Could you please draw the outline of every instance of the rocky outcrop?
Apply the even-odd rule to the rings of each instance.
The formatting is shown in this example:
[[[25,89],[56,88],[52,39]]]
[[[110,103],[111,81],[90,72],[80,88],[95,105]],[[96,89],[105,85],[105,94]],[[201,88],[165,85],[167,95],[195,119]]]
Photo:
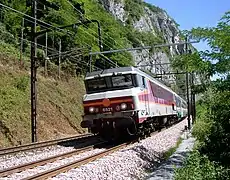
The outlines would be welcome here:
[[[148,7],[143,4],[143,13],[138,20],[133,19],[132,24],[135,29],[141,32],[152,32],[153,36],[160,37],[164,39],[165,44],[170,43],[176,43],[181,42],[180,35],[180,31],[177,26],[174,20],[170,17],[168,15],[164,10],[153,11]],[[169,71],[170,67],[166,65],[157,65],[159,64],[170,63],[170,58],[176,54],[180,54],[184,52],[184,46],[168,47],[170,54],[168,54],[160,48],[156,48],[151,54],[149,51],[150,50],[134,51],[131,52],[133,56],[135,64],[154,73],[159,73],[163,71]],[[121,21],[125,26],[127,20],[130,13],[125,11],[125,0],[100,0],[100,2],[106,10],[112,14],[116,19]],[[153,65],[154,64],[158,64],[154,66],[145,66],[148,65]],[[170,80],[173,77],[169,77]]]
[[[125,23],[127,19],[127,12],[125,10],[125,4],[124,0],[99,0],[99,1],[107,11],[111,13],[115,18],[121,21],[125,26]]]

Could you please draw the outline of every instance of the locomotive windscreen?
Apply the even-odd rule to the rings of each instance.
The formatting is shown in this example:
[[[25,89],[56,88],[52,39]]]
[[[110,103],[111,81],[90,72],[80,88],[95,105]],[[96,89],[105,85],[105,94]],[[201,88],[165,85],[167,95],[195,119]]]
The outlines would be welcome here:
[[[130,88],[135,86],[135,80],[134,75],[130,74],[124,74],[122,75],[110,76],[102,77],[98,77],[94,79],[89,79],[85,81],[85,82],[87,93],[91,93],[107,91],[122,89]]]

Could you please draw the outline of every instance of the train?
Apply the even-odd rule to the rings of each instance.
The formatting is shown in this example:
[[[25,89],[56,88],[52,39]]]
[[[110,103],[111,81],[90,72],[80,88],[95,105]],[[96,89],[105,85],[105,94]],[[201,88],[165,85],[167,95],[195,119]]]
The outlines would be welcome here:
[[[131,136],[137,136],[148,135],[154,131],[159,130],[163,127],[171,126],[174,123],[181,120],[187,116],[187,104],[185,100],[168,87],[140,69],[133,67],[119,67],[86,73],[85,82],[86,93],[83,97],[84,114],[81,123],[81,128],[88,128],[89,132],[100,135],[105,138],[120,138],[126,135]]]

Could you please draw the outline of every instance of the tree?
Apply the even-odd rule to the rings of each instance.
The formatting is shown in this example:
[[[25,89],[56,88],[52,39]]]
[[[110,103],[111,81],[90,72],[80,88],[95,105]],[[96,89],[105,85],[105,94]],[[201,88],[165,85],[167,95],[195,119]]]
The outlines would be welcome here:
[[[191,30],[190,35],[195,39],[206,41],[210,47],[211,50],[204,51],[199,53],[202,59],[207,62],[211,63],[211,74],[215,74],[218,73],[224,75],[224,78],[214,81],[210,84],[209,88],[214,92],[209,99],[204,100],[205,105],[208,110],[206,113],[206,117],[209,117],[212,124],[210,127],[210,133],[207,137],[207,134],[199,134],[199,136],[204,136],[204,145],[200,148],[200,152],[207,155],[210,160],[220,163],[225,166],[230,166],[230,115],[229,116],[230,109],[230,46],[230,10],[222,17],[216,27],[208,28],[195,28]],[[204,68],[203,70],[208,72],[208,69]],[[206,94],[205,97],[210,96],[210,94]],[[193,60],[194,64],[197,61]]]
[[[230,11],[229,11],[225,13],[225,14],[220,20],[217,26],[218,27],[206,28],[196,28],[192,29],[190,33],[193,38],[196,39],[206,41],[209,46],[210,46],[211,50],[212,51],[208,51],[200,52],[202,58],[212,62],[215,73],[220,73],[225,75],[229,74],[230,66]]]

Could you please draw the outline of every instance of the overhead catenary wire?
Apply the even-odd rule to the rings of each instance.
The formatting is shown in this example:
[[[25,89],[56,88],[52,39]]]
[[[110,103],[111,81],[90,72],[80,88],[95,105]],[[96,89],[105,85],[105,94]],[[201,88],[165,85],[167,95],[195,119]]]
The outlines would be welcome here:
[[[81,11],[74,7],[74,5],[68,0],[66,1],[76,10],[83,16],[84,16]],[[149,58],[158,63],[159,62],[156,58],[152,59],[154,58],[150,55],[149,57],[151,57]],[[117,41],[109,36],[109,38],[111,38],[114,42],[121,47],[122,47],[124,46],[120,46],[121,45],[117,43]],[[165,69],[164,67],[160,65],[161,68],[161,72],[166,70]],[[157,68],[159,71],[159,68],[155,66],[155,73]],[[149,50],[148,52],[145,48],[144,51],[146,51],[149,55]],[[139,42],[140,40],[136,38]],[[154,66],[153,64],[151,67]],[[127,59],[125,56],[124,57]]]
[[[24,40],[22,41],[26,41],[37,45],[42,48],[48,48],[46,49],[50,50],[54,52],[58,52],[58,50],[53,48],[50,48],[40,44],[32,42],[26,39],[19,37],[17,38]],[[30,22],[33,23],[35,22],[30,20],[31,19],[24,18],[25,20]],[[41,24],[41,26],[39,23],[39,26],[46,28],[47,28],[47,27]],[[89,47],[90,45],[84,42],[83,42],[85,45]],[[1,6],[1,2],[0,4]]]
[[[35,18],[22,12],[17,10],[13,8],[8,6],[1,3],[0,2],[0,6],[1,6],[8,9],[13,11],[17,13],[30,19],[36,20],[37,23],[41,23],[46,25],[49,26],[45,28],[50,29],[52,29],[53,28],[59,31],[60,31],[64,32],[68,34],[69,32],[70,31],[65,32],[67,31],[63,29],[61,29],[58,27],[52,25],[46,22]]]
[[[80,10],[75,7],[74,6],[69,0],[66,0],[73,8],[81,14],[81,16],[86,16],[87,20],[93,23],[93,21],[88,18],[90,17],[88,17],[81,12]],[[115,39],[110,36],[107,36],[115,42],[115,43],[121,47],[124,47],[118,43]],[[108,47],[112,47],[110,46],[108,46],[108,45],[108,44],[104,42],[105,46],[106,44]],[[108,33],[104,32],[104,33],[108,35]],[[109,41],[108,43],[111,45],[112,45]],[[123,55],[126,59],[128,58]],[[103,37],[101,38],[104,40],[105,40]],[[95,30],[94,32],[96,32]]]
[[[76,8],[74,7],[72,3],[67,0],[68,3],[76,10],[80,13],[82,14],[80,15],[83,15],[82,12],[81,12]],[[90,35],[87,31],[83,31],[85,32],[91,36],[95,38],[97,36],[93,36],[91,33]],[[103,43],[109,47],[112,47],[110,46],[106,43],[105,42]],[[78,23],[84,24],[84,23],[78,20]],[[86,19],[89,21],[93,23],[93,21],[89,19]],[[97,32],[91,29],[90,28],[91,31],[97,33]],[[113,39],[116,43],[115,39],[112,38]],[[110,45],[113,45],[110,43],[109,41]],[[102,38],[104,39],[103,36]],[[79,28],[81,28],[80,26]],[[120,47],[122,47],[121,45]],[[44,4],[43,3],[43,5],[44,5]],[[60,8],[60,7],[59,6],[59,8]],[[43,25],[43,27],[44,27],[44,26]],[[110,36],[109,37],[111,38]],[[118,44],[118,43],[117,42],[117,44]]]
[[[15,12],[27,17],[27,18],[34,19],[35,19],[35,18],[28,15],[22,12],[10,7],[5,5],[1,3],[0,2],[0,6],[2,6]],[[62,31],[66,33],[66,31],[57,27],[54,26],[50,24],[45,22],[38,19],[36,19],[36,21],[46,25],[50,27],[49,28],[45,27],[48,29],[52,27],[53,28],[57,30]],[[73,5],[72,6],[77,10]],[[68,0],[67,1],[71,4]],[[79,10],[78,11],[81,13]]]
[[[85,43],[83,44],[87,46],[85,47],[89,47],[92,46],[84,42],[81,43]],[[30,22],[33,23],[34,23],[34,22],[30,20],[25,18],[25,20]],[[47,27],[41,24],[38,25],[44,28],[45,28]],[[75,37],[78,38],[78,36]],[[70,34],[65,34],[68,35]]]
[[[77,51],[75,50],[84,50],[89,48],[80,48],[74,49],[64,52],[63,52],[59,54],[57,50],[53,48],[49,48],[47,47],[47,50],[51,52],[55,52],[57,54],[50,54],[48,57],[52,59],[54,59],[58,57],[60,55],[63,57],[64,54],[64,57],[72,58],[76,58],[76,56],[80,56],[85,54],[78,54],[72,55],[70,54]],[[42,49],[46,48],[45,46],[40,44],[36,43],[38,47],[42,47],[40,48]],[[26,42],[33,43],[33,44],[35,43],[26,39],[23,39],[23,41],[28,41]],[[77,62],[81,62],[83,64],[86,62],[80,61]]]
[[[0,2],[0,6],[1,6],[8,9],[13,11],[19,14],[28,18],[30,19],[26,19],[26,18],[24,19],[29,20],[31,19],[36,20],[37,23],[39,23],[47,25],[48,27],[43,26],[45,25],[40,25],[46,28],[47,29],[53,29],[64,32],[65,33],[69,35],[68,31],[69,32],[68,30],[67,32],[63,29],[59,29],[61,28],[52,25],[46,22],[35,18],[22,12],[17,10],[13,8],[8,6],[1,3]],[[108,45],[107,43],[106,45]],[[89,44],[88,46],[90,46]],[[109,45],[108,47],[110,47]]]
[[[66,0],[73,8],[81,14],[81,16],[85,16],[87,19],[89,21],[93,23],[94,22],[90,19],[89,18],[89,17],[85,15],[78,9],[68,0]],[[117,42],[114,38],[111,37],[111,36],[107,36],[111,39],[114,40],[115,43],[121,47],[123,47],[118,43]],[[109,34],[105,32],[103,32],[106,34]],[[110,44],[112,45],[111,42]]]
[[[66,54],[67,55],[63,54],[66,55],[63,57],[72,58],[76,58],[76,56],[80,56],[85,54],[74,54],[76,55]],[[82,60],[78,61],[80,60],[76,60],[77,63],[82,63],[82,65],[89,67],[88,63],[85,64],[85,61],[80,61]],[[51,48],[47,48],[49,51],[54,52],[54,51],[57,52],[59,52],[55,49]],[[76,49],[75,49],[71,51],[61,52],[64,53],[70,53],[75,51]],[[35,43],[33,42],[32,42],[26,39],[23,39],[23,41],[28,41],[26,42]],[[42,48],[46,47],[42,45],[37,43],[37,46],[44,47]],[[59,54],[58,53],[54,55],[57,55],[56,59],[57,58]],[[77,50],[81,50],[80,48],[78,49]],[[52,57],[53,57],[52,53],[51,56]],[[51,57],[49,56],[48,56],[49,58]],[[85,49],[87,49],[86,47]],[[63,55],[62,53],[61,55]],[[99,68],[98,66],[97,68]]]
[[[13,11],[17,13],[26,17],[28,17],[26,18],[23,18],[26,20],[30,22],[34,23],[34,22],[29,19],[32,19],[34,19],[35,21],[35,18],[22,12],[8,6],[1,3],[0,2],[0,6],[1,6],[8,9]],[[36,21],[47,25],[48,26],[60,31],[62,31],[66,33],[66,31],[64,30],[54,26],[41,20],[37,19],[36,18]],[[47,29],[51,29],[52,28],[47,28],[47,27],[41,24],[38,25],[41,26]],[[46,47],[42,45],[40,45],[42,44],[34,43],[37,44],[42,47]],[[89,44],[85,43],[83,44],[87,44],[85,45],[90,46]],[[27,40],[28,42],[33,43],[33,42]],[[53,50],[57,51],[56,49]],[[28,18],[29,18],[28,20],[27,18]],[[67,35],[69,35],[68,33]]]
[[[35,43],[27,39],[26,39],[19,37],[17,38],[22,39],[20,40],[24,41],[35,44]],[[41,47],[42,48],[46,48],[46,46],[42,45],[43,44],[36,43],[36,45]],[[58,51],[56,49],[47,47],[48,50],[54,51]]]
[[[30,16],[15,9],[5,5],[1,3],[0,4],[0,5],[15,12],[27,17],[33,19],[35,19],[35,18]],[[38,19],[35,20],[38,22],[42,23],[50,27],[53,27],[54,29],[58,29],[56,30],[67,32],[65,30],[61,29],[50,24],[45,22]],[[72,5],[72,3],[71,3],[67,0],[71,5],[71,6],[75,8],[75,10],[76,10],[82,14],[81,12]],[[115,39],[114,41],[116,42]],[[106,45],[108,45],[107,43]]]
[[[93,37],[94,38],[96,38],[96,36],[94,36],[86,31],[83,30],[83,32],[84,32]],[[29,19],[25,19],[28,21],[32,23],[35,23]],[[111,65],[111,60],[110,60],[107,58],[106,57],[107,62],[108,60]],[[90,45],[84,42],[81,42],[88,46],[90,46]],[[109,47],[112,47],[110,46],[106,43],[105,42],[103,43]],[[42,25],[38,25],[45,28],[47,27],[45,26],[41,24]],[[77,21],[79,22],[83,24],[81,21]],[[96,32],[91,29],[90,30],[94,32]],[[126,58],[125,55],[124,57]],[[77,38],[78,38],[78,37],[77,36]],[[104,55],[104,57],[105,57],[105,56]],[[114,64],[115,64],[115,63],[114,62]]]
[[[151,59],[157,63],[159,63],[159,64],[161,68],[161,72],[164,71],[165,71],[165,69],[159,62],[156,58],[152,59],[154,58],[150,55],[150,59]],[[84,16],[81,11],[74,7],[74,5],[68,0],[66,1],[76,10],[83,16]],[[114,40],[115,43],[121,47],[119,43],[116,43],[118,42],[114,39],[109,36],[109,39],[110,37],[113,41]],[[159,67],[158,69],[154,63],[152,66],[155,66],[156,70],[155,68],[155,73],[157,68],[159,71]],[[142,50],[146,51],[149,55],[149,51],[148,51],[145,49]],[[140,40],[136,38],[139,42]]]
[[[83,30],[83,32],[87,33],[88,34],[94,38],[97,38],[88,32]],[[104,44],[111,48],[113,48],[105,42],[103,42]],[[125,59],[128,59],[126,56],[122,55]],[[91,29],[90,30],[93,32],[96,32]],[[103,36],[102,39],[104,40]],[[109,44],[111,44],[110,41]],[[106,57],[107,59],[109,58],[107,57]],[[81,28],[83,27],[78,27]],[[80,21],[79,20],[79,22],[80,22]],[[83,42],[82,41],[82,43],[83,43]],[[104,55],[104,57],[105,57],[105,56]],[[111,61],[111,60],[110,59],[110,61]]]
[[[66,0],[71,6],[83,16],[84,16],[81,11],[74,7],[74,5],[68,0]],[[115,43],[121,47],[124,47],[122,46],[118,43],[117,42],[114,38],[111,38],[111,36],[107,36],[110,38],[113,40],[114,40]],[[154,61],[159,62],[157,60],[152,58],[152,56],[149,57]],[[145,48],[144,51],[147,51],[145,52],[149,53]],[[139,42],[140,40],[136,38]],[[162,66],[160,67],[164,69]],[[89,19],[88,18],[88,20],[89,20]],[[131,31],[130,30],[130,32],[131,32]],[[158,69],[158,68],[157,67],[157,69]]]

